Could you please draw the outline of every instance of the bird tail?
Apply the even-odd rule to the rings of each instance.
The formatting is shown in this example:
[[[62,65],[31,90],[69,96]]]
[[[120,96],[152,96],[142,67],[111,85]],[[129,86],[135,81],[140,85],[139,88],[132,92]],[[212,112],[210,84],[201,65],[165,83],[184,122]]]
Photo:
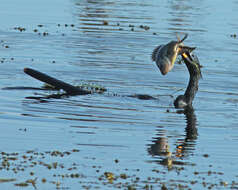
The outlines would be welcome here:
[[[153,51],[151,56],[152,60],[152,61],[156,61],[156,58],[157,54],[163,45],[160,45],[156,47]]]

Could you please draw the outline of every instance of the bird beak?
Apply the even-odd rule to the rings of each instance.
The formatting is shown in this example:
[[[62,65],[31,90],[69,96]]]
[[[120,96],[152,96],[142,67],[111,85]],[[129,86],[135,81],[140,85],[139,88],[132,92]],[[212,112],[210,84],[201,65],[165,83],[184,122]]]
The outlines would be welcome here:
[[[182,57],[187,60],[188,58],[189,60],[187,53],[188,52],[184,52],[183,54],[182,52]]]
[[[187,52],[183,52],[181,55],[183,58],[184,59],[188,62],[191,63],[193,60],[192,55],[191,57],[190,52],[186,51]]]
[[[181,54],[181,55],[183,59],[186,64],[188,63],[196,66],[196,68],[200,75],[200,78],[202,78],[201,70],[199,69],[203,66],[201,66],[198,58],[196,55],[191,55],[190,52],[185,52]]]
[[[185,52],[189,52],[190,53],[197,48],[195,47],[184,46],[180,45],[179,47],[178,54],[182,54],[181,55],[185,53]]]

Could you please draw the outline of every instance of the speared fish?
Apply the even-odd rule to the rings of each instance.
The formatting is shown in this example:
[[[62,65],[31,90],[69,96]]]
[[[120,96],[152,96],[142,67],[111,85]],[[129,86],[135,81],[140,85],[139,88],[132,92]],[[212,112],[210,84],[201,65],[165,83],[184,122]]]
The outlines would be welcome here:
[[[166,75],[173,67],[176,59],[178,55],[182,55],[185,52],[191,52],[196,48],[194,47],[184,46],[183,41],[189,36],[186,33],[184,37],[181,41],[178,35],[177,36],[178,41],[172,41],[165,45],[160,45],[156,47],[153,51],[152,56],[152,60],[156,62],[156,64],[159,68],[162,74],[162,75]]]

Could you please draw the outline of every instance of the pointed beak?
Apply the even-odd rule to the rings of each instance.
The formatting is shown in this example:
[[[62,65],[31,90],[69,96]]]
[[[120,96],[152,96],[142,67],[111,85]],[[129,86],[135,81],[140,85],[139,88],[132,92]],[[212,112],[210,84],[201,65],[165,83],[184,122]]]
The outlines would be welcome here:
[[[192,62],[193,60],[189,52],[187,51],[185,52],[184,52],[181,54],[184,60],[186,60],[188,62]]]
[[[191,53],[187,51],[187,52],[182,53],[182,55],[181,55],[185,62],[186,61],[190,63],[194,62],[200,66],[198,67],[202,67],[200,65],[200,63],[197,56],[195,54],[191,54]]]
[[[200,65],[200,62],[198,58],[195,54],[189,52],[185,52],[181,55],[183,59],[184,63],[185,61],[186,66],[187,64],[195,66],[196,70],[196,71],[199,75],[199,78],[202,78],[201,70],[199,69],[203,66]]]
[[[178,49],[178,54],[181,54],[182,56],[182,54],[187,52],[191,53],[192,51],[196,49],[196,47],[182,46],[181,44]]]

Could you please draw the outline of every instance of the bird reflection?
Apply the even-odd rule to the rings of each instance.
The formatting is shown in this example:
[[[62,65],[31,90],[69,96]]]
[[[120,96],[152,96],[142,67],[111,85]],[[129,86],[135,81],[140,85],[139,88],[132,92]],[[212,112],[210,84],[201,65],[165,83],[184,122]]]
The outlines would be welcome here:
[[[185,114],[187,125],[185,129],[185,138],[181,140],[179,139],[177,143],[178,143],[178,145],[176,151],[176,157],[187,157],[192,150],[194,150],[194,146],[197,139],[198,134],[196,124],[197,121],[196,116],[194,112],[194,110],[192,106],[188,106],[183,110],[179,112]],[[177,113],[179,113],[178,111]]]
[[[153,144],[149,144],[148,150],[147,148],[149,154],[153,156],[158,156],[160,160],[156,160],[156,162],[167,167],[169,169],[175,168],[174,167],[174,166],[188,164],[188,163],[180,161],[183,159],[187,157],[192,154],[195,148],[197,138],[198,134],[196,125],[197,123],[196,114],[195,116],[194,110],[192,106],[187,106],[184,110],[180,110],[176,112],[179,114],[184,114],[185,116],[186,121],[185,136],[183,139],[177,139],[175,151],[171,151],[170,147],[169,146],[169,137],[166,136],[166,130],[159,128],[157,131],[158,131],[157,137],[152,140]]]

